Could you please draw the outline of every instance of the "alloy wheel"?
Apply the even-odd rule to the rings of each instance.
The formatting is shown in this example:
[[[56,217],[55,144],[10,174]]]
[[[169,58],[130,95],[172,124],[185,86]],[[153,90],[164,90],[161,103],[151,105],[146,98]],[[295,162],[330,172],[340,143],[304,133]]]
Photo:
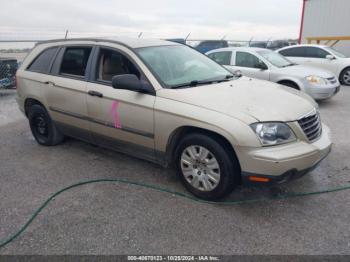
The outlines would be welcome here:
[[[348,71],[345,71],[343,75],[343,80],[342,78],[343,82],[347,85],[350,85],[350,70],[346,70]]]
[[[201,191],[211,191],[215,189],[218,185],[220,181],[220,167],[218,162],[214,155],[207,149],[205,147],[196,145],[191,145],[183,150],[181,157],[181,166],[182,172],[187,182],[197,189]]]
[[[43,114],[39,114],[33,118],[34,122],[33,120],[34,126],[34,127],[36,131],[39,135],[44,137],[48,137],[48,124],[44,115]]]

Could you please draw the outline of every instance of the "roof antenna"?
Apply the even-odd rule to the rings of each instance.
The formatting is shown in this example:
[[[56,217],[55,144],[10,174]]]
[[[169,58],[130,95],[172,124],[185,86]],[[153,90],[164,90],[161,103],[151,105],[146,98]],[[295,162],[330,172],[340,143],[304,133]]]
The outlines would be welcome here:
[[[140,32],[138,36],[138,38],[142,38],[141,37],[143,33],[144,32]]]
[[[64,39],[66,40],[68,35],[68,31],[69,32],[67,28],[65,35],[65,38]]]
[[[225,39],[227,35],[224,35],[221,40],[224,40]]]
[[[191,33],[192,32],[188,33],[188,34],[185,39],[185,42],[187,40]]]
[[[248,45],[249,47],[253,39],[253,37],[251,37],[248,43]]]

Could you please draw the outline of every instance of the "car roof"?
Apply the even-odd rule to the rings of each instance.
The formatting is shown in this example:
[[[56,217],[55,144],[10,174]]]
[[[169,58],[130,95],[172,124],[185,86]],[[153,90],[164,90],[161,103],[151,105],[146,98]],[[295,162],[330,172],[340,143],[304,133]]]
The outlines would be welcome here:
[[[294,45],[283,47],[275,51],[277,51],[287,49],[295,47],[319,47],[323,48],[328,46],[325,45],[315,44],[297,44],[299,45]]]
[[[70,42],[77,42],[81,43],[86,42],[107,42],[119,44],[126,46],[132,49],[137,48],[156,46],[182,45],[181,44],[169,41],[168,41],[157,39],[134,38],[128,37],[113,37],[111,38],[79,38],[63,39],[59,39],[44,41],[39,42],[37,45],[52,43],[62,44],[66,44]]]
[[[206,53],[222,52],[223,51],[253,51],[253,52],[260,51],[265,51],[267,50],[272,51],[269,49],[257,47],[228,47],[224,48],[221,48],[212,50]]]

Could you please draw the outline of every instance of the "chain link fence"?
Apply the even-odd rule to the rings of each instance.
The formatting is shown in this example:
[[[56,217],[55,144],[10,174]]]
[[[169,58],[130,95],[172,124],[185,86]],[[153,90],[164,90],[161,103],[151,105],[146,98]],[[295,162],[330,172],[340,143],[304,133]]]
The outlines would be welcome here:
[[[14,88],[15,86],[15,75],[18,67],[18,63],[17,59],[11,58],[0,58],[0,89],[5,89]]]
[[[17,41],[11,42],[0,42],[0,89],[15,89],[15,75],[18,68],[28,53],[35,44],[36,43],[24,43],[26,44],[15,42]]]

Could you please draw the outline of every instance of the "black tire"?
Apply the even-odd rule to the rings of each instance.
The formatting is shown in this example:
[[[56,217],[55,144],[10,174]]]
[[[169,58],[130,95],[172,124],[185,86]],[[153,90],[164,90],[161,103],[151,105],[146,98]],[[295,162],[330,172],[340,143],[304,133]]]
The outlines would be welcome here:
[[[28,113],[28,117],[31,130],[33,135],[36,140],[40,145],[51,146],[56,145],[60,143],[64,140],[64,136],[57,128],[52,121],[48,113],[44,107],[40,105],[36,104],[30,107]]]
[[[341,73],[339,78],[339,82],[343,85],[345,85],[350,86],[350,67],[348,67],[344,69]]]
[[[282,82],[279,84],[290,87],[297,90],[301,90],[300,89],[297,84],[296,84],[292,82]]]
[[[202,199],[214,201],[224,197],[231,192],[237,184],[239,180],[240,176],[240,170],[239,166],[238,161],[235,156],[229,155],[223,144],[212,138],[207,135],[198,133],[194,133],[186,136],[181,140],[175,152],[175,165],[177,173],[182,182],[189,192]],[[219,165],[220,169],[220,177],[219,181],[217,185],[213,190],[209,191],[202,191],[198,189],[191,185],[191,183],[187,181],[183,173],[181,165],[181,157],[183,153],[189,146],[200,146],[210,151],[210,152],[216,159]]]

